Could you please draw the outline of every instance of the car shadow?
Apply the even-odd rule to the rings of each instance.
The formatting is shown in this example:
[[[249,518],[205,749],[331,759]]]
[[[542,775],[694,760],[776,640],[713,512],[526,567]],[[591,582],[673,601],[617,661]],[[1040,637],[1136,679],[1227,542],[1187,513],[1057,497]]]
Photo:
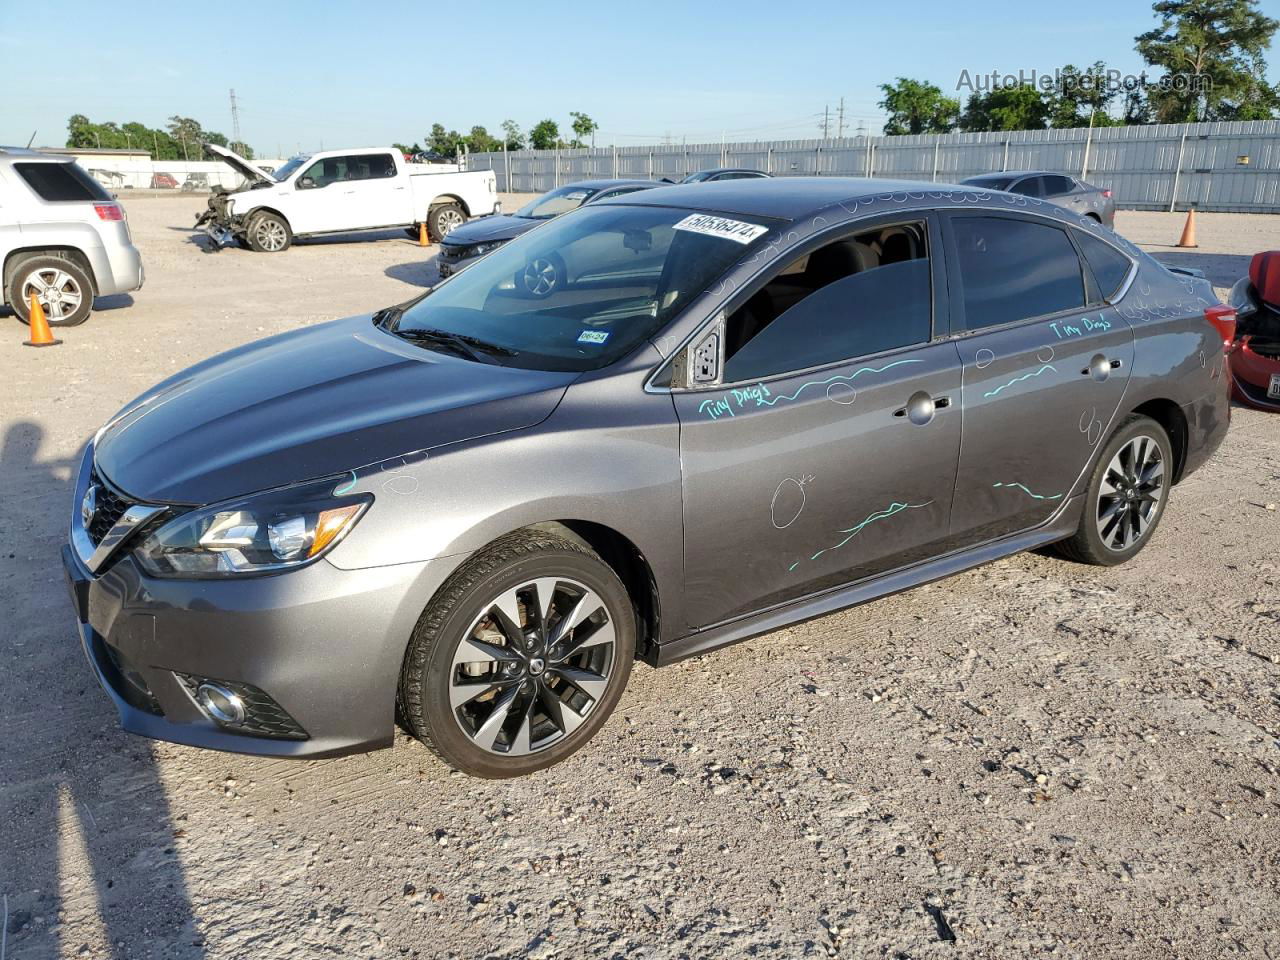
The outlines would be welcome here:
[[[384,275],[399,281],[423,288],[429,288],[440,282],[440,278],[435,257],[424,260],[417,260],[388,266],[384,271]]]
[[[340,243],[370,243],[391,240],[398,240],[407,243],[417,243],[416,238],[410,238],[407,233],[407,228],[392,228],[392,229],[363,232],[339,233],[299,238],[293,242],[297,245],[320,245]]]
[[[95,297],[92,311],[97,312],[126,308],[134,305],[135,301],[131,294],[126,293]]]
[[[205,954],[175,844],[175,824],[149,742],[120,731],[114,710],[84,661],[58,564],[77,461],[42,457],[45,430],[38,422],[27,420],[11,423],[0,442],[0,513],[8,542],[0,557],[0,589],[5,597],[4,670],[0,672],[0,722],[7,742],[0,756],[0,825],[0,895],[3,899],[3,940],[8,956],[40,960],[71,955],[201,957]]]

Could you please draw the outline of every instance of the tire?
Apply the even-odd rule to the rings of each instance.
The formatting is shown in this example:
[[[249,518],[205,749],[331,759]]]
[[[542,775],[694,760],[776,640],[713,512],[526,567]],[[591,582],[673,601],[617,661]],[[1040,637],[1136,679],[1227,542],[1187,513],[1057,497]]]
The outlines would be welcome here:
[[[562,258],[555,251],[531,260],[514,277],[517,290],[524,296],[536,299],[543,299],[563,288],[567,279],[566,267]]]
[[[276,253],[286,251],[293,241],[292,232],[286,220],[276,214],[268,212],[260,212],[252,215],[246,227],[245,237],[251,249],[256,252]]]
[[[433,243],[438,243],[450,232],[465,223],[467,218],[463,209],[458,203],[447,203],[429,209],[427,221],[429,238]]]
[[[520,776],[557,764],[582,747],[608,719],[625,687],[635,654],[636,620],[630,596],[612,569],[588,546],[544,531],[525,531],[503,538],[481,551],[449,578],[423,612],[413,632],[402,667],[397,698],[397,715],[411,733],[452,767],[474,776],[493,779]],[[552,599],[545,629],[540,615],[548,589]],[[579,618],[566,635],[557,637],[563,625],[573,614]]]
[[[35,290],[51,327],[65,327],[81,325],[88,319],[92,310],[94,294],[92,280],[84,268],[72,260],[61,256],[47,255],[31,257],[21,261],[12,270],[5,298],[23,324],[29,323],[30,293]]]
[[[1166,430],[1152,418],[1132,414],[1116,430],[1103,448],[1087,489],[1085,507],[1078,530],[1071,538],[1054,545],[1058,554],[1077,562],[1103,566],[1114,566],[1125,562],[1141,551],[1152,538],[1166,508],[1172,483],[1174,464],[1172,446]]]

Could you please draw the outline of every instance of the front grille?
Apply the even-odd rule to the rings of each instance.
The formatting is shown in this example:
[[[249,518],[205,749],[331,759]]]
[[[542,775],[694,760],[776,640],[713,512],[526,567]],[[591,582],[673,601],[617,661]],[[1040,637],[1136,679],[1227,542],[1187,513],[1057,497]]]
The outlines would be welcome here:
[[[95,548],[122,516],[135,502],[120,495],[107,483],[102,478],[95,468],[91,469],[90,482],[96,489],[96,510],[86,531]]]
[[[207,682],[219,685],[236,694],[244,704],[245,720],[238,725],[219,724],[223,729],[253,735],[281,739],[307,740],[310,736],[283,708],[261,689],[247,683],[198,676],[174,671],[177,677],[194,700],[199,703],[197,692],[200,685]]]

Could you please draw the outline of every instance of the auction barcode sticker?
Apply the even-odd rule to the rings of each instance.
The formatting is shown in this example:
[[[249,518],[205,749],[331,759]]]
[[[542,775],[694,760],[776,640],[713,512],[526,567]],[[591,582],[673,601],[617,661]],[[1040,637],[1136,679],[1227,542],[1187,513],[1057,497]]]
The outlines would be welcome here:
[[[675,230],[684,230],[728,239],[745,245],[767,232],[768,227],[705,214],[692,214],[674,225]]]

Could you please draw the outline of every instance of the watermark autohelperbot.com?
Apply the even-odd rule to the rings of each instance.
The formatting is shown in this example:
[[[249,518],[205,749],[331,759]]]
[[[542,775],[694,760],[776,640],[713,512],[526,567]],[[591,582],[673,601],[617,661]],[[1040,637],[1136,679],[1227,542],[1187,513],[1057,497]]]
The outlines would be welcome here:
[[[1016,73],[993,70],[989,72],[974,72],[964,69],[959,76],[955,89],[979,94],[1022,86],[1030,86],[1044,93],[1092,92],[1127,93],[1152,89],[1201,93],[1208,91],[1212,84],[1210,76],[1196,73],[1168,73],[1153,79],[1144,71],[1136,75],[1113,69],[1097,72],[1065,72],[1059,68],[1051,71],[1019,69]]]

